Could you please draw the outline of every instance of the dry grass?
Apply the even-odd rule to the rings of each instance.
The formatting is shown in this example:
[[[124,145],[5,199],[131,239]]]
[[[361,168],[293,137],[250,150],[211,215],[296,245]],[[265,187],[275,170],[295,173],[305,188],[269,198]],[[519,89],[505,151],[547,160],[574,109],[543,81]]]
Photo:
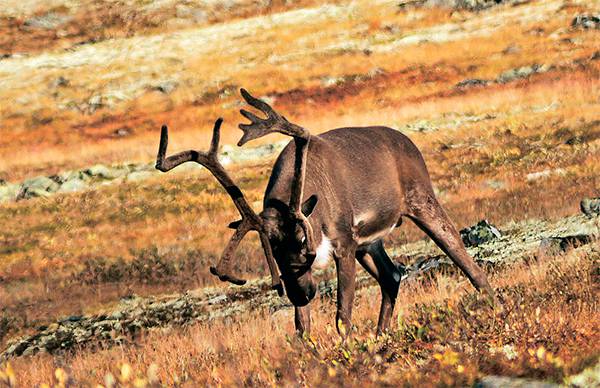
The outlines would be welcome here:
[[[236,143],[240,86],[273,99],[276,108],[316,133],[346,125],[426,126],[431,131],[408,133],[423,152],[441,201],[460,228],[486,217],[496,225],[529,218],[556,218],[577,212],[580,197],[599,195],[600,61],[589,59],[600,50],[596,32],[568,28],[573,15],[592,10],[592,4],[540,1],[473,14],[434,8],[399,11],[393,1],[339,1],[332,5],[317,1],[279,2],[265,10],[248,1],[235,15],[220,8],[207,21],[178,23],[173,1],[151,11],[129,2],[120,2],[105,15],[95,2],[81,2],[77,7],[64,0],[52,0],[13,16],[0,12],[0,48],[6,52],[28,52],[28,56],[0,59],[0,98],[6,102],[0,105],[0,179],[13,181],[101,163],[153,160],[162,122],[172,127],[170,151],[206,147],[214,118],[225,117],[224,143]],[[542,262],[494,276],[509,304],[524,300],[524,308],[506,319],[509,328],[489,324],[498,320],[483,311],[479,327],[460,314],[460,305],[478,310],[476,298],[466,294],[463,281],[450,276],[402,290],[399,322],[391,337],[374,342],[365,334],[373,330],[375,293],[362,295],[356,310],[358,331],[350,363],[332,330],[330,302],[316,303],[316,354],[304,350],[313,345],[285,339],[293,330],[288,312],[271,317],[258,313],[238,320],[166,333],[151,333],[136,346],[56,357],[44,356],[13,363],[24,386],[51,379],[54,368],[63,365],[77,382],[101,382],[105,373],[125,361],[141,372],[154,362],[159,365],[161,381],[237,385],[288,383],[381,384],[405,380],[414,385],[435,381],[466,385],[485,372],[560,379],[596,357],[597,306],[588,293],[597,294],[597,256],[572,254],[565,262]],[[0,205],[0,313],[19,322],[9,330],[11,337],[62,316],[94,311],[132,293],[146,295],[216,284],[205,268],[215,261],[229,236],[226,225],[237,216],[228,198],[206,172],[164,175],[147,181],[100,187],[90,191]],[[73,9],[73,33],[67,37],[21,28],[24,19],[53,9]],[[234,176],[258,210],[272,160],[260,160],[248,166],[232,166]],[[508,83],[461,90],[454,85],[468,78],[494,79],[507,69],[535,64],[553,65],[550,71]],[[257,240],[249,239],[240,251],[238,272],[254,277],[266,274]],[[160,268],[146,278],[131,270],[147,251],[156,251],[159,265],[187,264],[192,270],[162,277]],[[408,224],[395,233],[388,242],[397,245],[424,237],[416,227]],[[513,342],[520,356],[511,363],[488,352]],[[85,106],[93,96],[124,93],[92,111]],[[468,345],[465,332],[455,333],[452,322],[460,322],[477,336],[480,346]],[[564,360],[562,366],[527,352],[541,347]],[[433,330],[432,337],[407,339],[417,322]],[[552,292],[562,286],[574,292],[570,305]],[[155,85],[172,79],[178,86],[168,94],[156,90]],[[430,314],[441,314],[447,298],[450,321],[439,321]],[[107,276],[110,265],[135,280]],[[527,175],[548,170],[550,175],[532,181]],[[550,273],[555,267],[566,283],[560,285]],[[70,81],[65,87],[53,84],[61,75]],[[73,46],[77,41],[92,38],[99,43]],[[98,21],[96,30],[85,28],[91,17]],[[114,135],[119,128],[129,129],[126,137]]]
[[[4,101],[14,101],[0,108],[4,128],[10,128],[0,141],[0,175],[5,179],[14,180],[30,174],[82,166],[92,161],[147,160],[155,153],[157,128],[165,121],[182,132],[178,137],[185,144],[195,144],[199,132],[207,133],[211,120],[222,114],[230,124],[240,121],[233,108],[239,97],[227,94],[217,98],[218,91],[242,85],[259,93],[320,90],[322,78],[366,73],[379,68],[392,75],[374,88],[368,83],[353,98],[345,99],[346,90],[332,90],[331,103],[313,105],[304,98],[279,106],[295,118],[317,129],[327,129],[318,118],[324,112],[334,123],[361,123],[354,115],[372,111],[374,117],[386,117],[385,112],[412,109],[416,118],[427,119],[432,113],[421,109],[421,104],[435,102],[461,80],[471,77],[492,78],[512,67],[542,63],[557,65],[588,57],[599,47],[590,32],[564,29],[581,6],[558,11],[561,2],[538,2],[517,10],[517,15],[553,15],[543,25],[544,33],[532,33],[540,24],[534,19],[516,27],[511,24],[486,24],[474,18],[455,18],[447,11],[422,11],[396,12],[392,3],[353,2],[349,4],[293,10],[275,20],[262,16],[177,32],[166,32],[151,39],[136,37],[83,46],[73,52],[44,54],[27,58],[5,59],[0,65],[0,72],[6,75],[1,96]],[[389,45],[406,36],[435,36],[448,34],[450,41],[442,43],[424,41],[418,44],[407,44],[392,50]],[[448,32],[440,33],[426,27],[467,23],[465,35]],[[107,95],[106,105],[93,113],[82,108],[93,96]],[[174,80],[178,86],[170,95],[154,91],[155,84]],[[128,127],[133,133],[129,139],[114,138],[113,131]],[[53,87],[53,83],[60,75],[70,81],[67,87]],[[505,9],[485,13],[485,20],[496,20]],[[226,130],[225,141],[232,142],[238,135]],[[516,53],[501,54],[509,46],[519,47]],[[220,49],[223,40],[231,42],[227,51]],[[157,58],[155,52],[171,53]],[[405,117],[393,113],[401,123]],[[487,94],[497,94],[493,87]],[[387,122],[397,126],[398,121]]]
[[[599,355],[597,350],[599,313],[596,297],[598,291],[598,250],[575,251],[566,256],[524,264],[496,274],[492,278],[507,311],[499,315],[490,310],[480,298],[472,292],[462,277],[440,275],[430,281],[412,283],[400,291],[397,317],[389,334],[383,338],[373,339],[378,291],[371,288],[359,296],[354,320],[357,326],[351,340],[340,344],[332,319],[332,301],[317,301],[313,308],[314,330],[310,338],[303,341],[288,337],[293,329],[289,310],[272,315],[264,311],[241,316],[232,321],[198,325],[182,330],[148,333],[137,345],[93,351],[84,350],[58,357],[39,355],[27,360],[14,360],[12,364],[19,382],[26,387],[53,379],[53,369],[60,367],[67,371],[76,385],[102,381],[108,372],[115,373],[120,365],[127,364],[143,374],[153,364],[158,366],[157,376],[163,384],[240,386],[245,385],[358,385],[401,384],[406,386],[467,385],[488,374],[520,376],[560,382],[565,376],[576,373],[595,362]]]

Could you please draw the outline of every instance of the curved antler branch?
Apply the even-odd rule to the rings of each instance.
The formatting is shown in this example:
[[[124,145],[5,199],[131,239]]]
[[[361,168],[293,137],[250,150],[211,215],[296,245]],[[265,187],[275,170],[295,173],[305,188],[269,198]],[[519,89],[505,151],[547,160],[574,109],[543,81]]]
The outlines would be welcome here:
[[[251,124],[240,124],[239,128],[245,133],[238,143],[239,147],[251,140],[256,139],[271,133],[278,132],[293,137],[295,142],[295,156],[294,179],[292,185],[289,205],[291,216],[296,219],[303,229],[306,238],[307,256],[314,255],[316,250],[312,228],[308,220],[301,211],[301,207],[306,171],[306,167],[309,143],[311,138],[310,132],[306,129],[290,122],[284,117],[280,115],[269,105],[265,102],[250,95],[243,87],[240,91],[242,96],[247,103],[265,114],[267,118],[262,119],[250,112],[243,109],[239,111],[243,116],[250,120]]]
[[[271,133],[277,132],[291,136],[306,139],[310,138],[310,133],[305,129],[295,124],[291,123],[284,117],[280,115],[265,102],[250,95],[243,87],[240,91],[243,98],[249,105],[264,113],[268,118],[262,119],[251,113],[241,108],[240,113],[251,121],[251,124],[240,124],[239,128],[245,133],[238,143],[238,146],[242,146],[247,142],[261,137]]]
[[[217,266],[209,268],[211,272],[223,281],[228,281],[240,285],[246,281],[231,274],[232,270],[232,256],[240,242],[249,231],[254,230],[259,233],[272,278],[272,286],[281,296],[283,291],[277,266],[273,257],[272,252],[262,220],[252,209],[239,188],[230,177],[218,159],[218,149],[220,138],[220,127],[224,119],[220,118],[215,121],[210,148],[207,153],[193,150],[186,151],[167,157],[166,153],[168,144],[168,128],[164,124],[161,129],[161,135],[157,157],[156,168],[162,172],[166,172],[185,162],[193,161],[202,165],[208,169],[231,197],[242,218],[233,235],[226,247]]]

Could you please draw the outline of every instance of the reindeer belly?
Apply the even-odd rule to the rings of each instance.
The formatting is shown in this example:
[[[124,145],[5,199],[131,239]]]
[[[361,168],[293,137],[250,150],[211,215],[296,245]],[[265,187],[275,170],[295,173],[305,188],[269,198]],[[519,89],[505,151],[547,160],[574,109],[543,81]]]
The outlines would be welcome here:
[[[362,214],[358,214],[355,218],[353,228],[353,236],[359,248],[371,245],[372,243],[385,237],[392,232],[394,228],[400,224],[401,219],[397,211],[394,211],[390,209],[390,211],[382,211],[378,212],[372,211]]]

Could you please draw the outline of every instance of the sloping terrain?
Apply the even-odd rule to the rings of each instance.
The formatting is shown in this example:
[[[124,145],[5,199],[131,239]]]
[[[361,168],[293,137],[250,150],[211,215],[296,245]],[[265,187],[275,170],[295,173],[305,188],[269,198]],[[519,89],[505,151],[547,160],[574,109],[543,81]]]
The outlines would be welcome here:
[[[580,199],[600,196],[600,1],[405,1],[184,1],[6,0],[0,10],[0,315],[0,347],[12,366],[0,365],[0,382],[17,380],[23,386],[62,381],[77,385],[146,383],[196,385],[464,385],[494,380],[496,375],[589,387],[598,359],[598,220],[578,216]],[[503,237],[469,251],[487,269],[506,307],[504,312],[491,311],[418,228],[407,222],[387,239],[388,252],[416,275],[404,283],[390,336],[372,339],[379,301],[378,290],[363,272],[355,313],[356,330],[350,343],[340,343],[332,322],[334,281],[331,271],[322,274],[322,299],[315,301],[313,338],[294,339],[289,305],[264,289],[267,272],[257,238],[248,238],[236,254],[236,272],[252,281],[245,288],[229,287],[208,274],[230,235],[226,225],[237,216],[229,199],[205,169],[185,165],[165,175],[152,170],[162,123],[170,125],[170,152],[207,148],[214,119],[225,117],[220,157],[257,211],[275,156],[288,139],[273,135],[237,149],[241,86],[264,98],[288,118],[318,133],[340,126],[387,125],[407,134],[423,153],[439,200],[460,229],[484,219],[499,227]]]
[[[105,341],[109,343],[126,340],[126,335],[145,329],[178,324],[185,324],[196,321],[203,322],[226,318],[256,310],[267,310],[272,313],[284,308],[293,307],[286,299],[278,297],[274,291],[269,290],[270,284],[267,279],[263,278],[243,286],[231,286],[227,288],[203,288],[180,295],[171,295],[146,299],[133,297],[123,300],[117,309],[94,316],[72,316],[42,328],[34,335],[12,343],[0,357],[5,358],[34,354],[40,351],[54,352],[67,350],[72,347]],[[549,255],[554,256],[574,247],[578,248],[596,239],[600,231],[593,221],[583,216],[575,216],[550,224],[537,220],[531,220],[503,228],[504,236],[468,249],[469,253],[484,267],[497,269],[511,267],[531,257]],[[420,242],[402,246],[403,255],[413,264],[408,266],[404,281],[411,281],[431,271],[451,267],[451,261],[443,255],[438,255],[431,245]],[[320,298],[330,298],[335,296],[336,283],[335,278],[321,282],[319,289]],[[378,288],[373,279],[363,272],[357,282],[359,293],[372,292],[371,288]],[[333,274],[329,272],[326,277],[331,278]],[[585,247],[593,252],[595,248]]]

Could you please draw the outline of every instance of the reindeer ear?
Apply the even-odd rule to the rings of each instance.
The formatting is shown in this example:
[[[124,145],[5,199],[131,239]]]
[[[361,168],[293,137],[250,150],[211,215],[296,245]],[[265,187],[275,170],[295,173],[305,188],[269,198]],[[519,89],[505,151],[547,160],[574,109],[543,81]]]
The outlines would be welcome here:
[[[301,210],[305,217],[309,217],[312,213],[318,201],[318,199],[317,195],[311,195],[302,205]]]
[[[228,226],[228,228],[233,229],[237,229],[240,225],[242,222],[242,220],[232,221]]]

